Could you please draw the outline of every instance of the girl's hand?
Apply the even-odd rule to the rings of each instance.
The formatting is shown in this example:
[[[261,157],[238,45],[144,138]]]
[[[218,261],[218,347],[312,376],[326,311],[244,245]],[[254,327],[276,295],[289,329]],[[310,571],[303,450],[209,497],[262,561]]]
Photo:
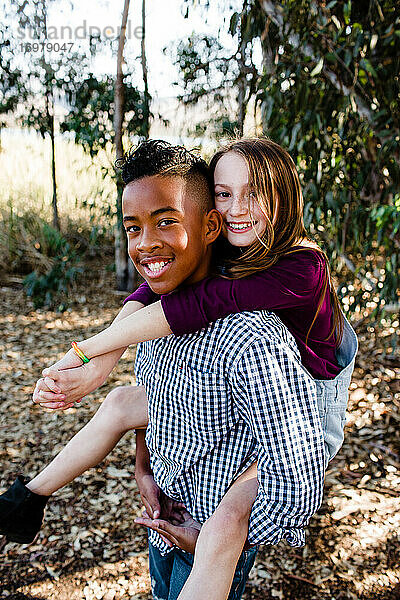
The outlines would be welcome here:
[[[33,402],[43,407],[55,410],[65,410],[73,406],[75,402],[80,402],[81,398],[71,401],[67,401],[66,396],[57,381],[56,374],[58,370],[65,370],[83,366],[82,362],[72,349],[64,355],[64,357],[55,363],[49,368],[43,370],[41,374],[45,377],[40,379],[36,384],[33,396]],[[53,377],[46,376],[50,371]]]
[[[33,394],[32,400],[34,404],[38,404],[42,407],[54,410],[65,410],[75,405],[75,401],[68,401],[65,394],[63,393],[54,380],[41,378],[37,382]]]
[[[73,405],[102,385],[109,374],[119,359],[123,351],[117,351],[91,359],[89,363],[83,364],[71,349],[62,359],[47,369],[43,370],[44,377],[37,382],[33,396],[33,402],[40,404],[45,404],[46,408],[59,409],[63,409]],[[60,402],[67,402],[69,406],[63,406]]]
[[[57,386],[54,381],[50,380],[51,389],[45,382],[46,379],[42,378],[37,381],[33,394],[32,400],[34,404],[39,404],[41,407],[56,410],[65,410],[73,406],[74,402],[67,403],[65,394],[62,393]]]
[[[47,368],[42,371],[42,376],[46,376],[48,370],[51,369],[62,370],[69,369],[82,366],[82,361],[71,348],[61,359]]]

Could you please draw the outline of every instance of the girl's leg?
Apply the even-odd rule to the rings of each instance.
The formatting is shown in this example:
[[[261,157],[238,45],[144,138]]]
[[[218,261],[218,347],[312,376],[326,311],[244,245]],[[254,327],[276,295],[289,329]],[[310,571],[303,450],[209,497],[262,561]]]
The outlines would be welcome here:
[[[248,523],[252,507],[257,494],[258,485],[257,478],[257,463],[255,463],[234,482],[225,495],[214,513],[206,522],[201,529],[196,546],[193,568],[177,600],[227,600],[238,560],[242,552],[248,533]]]
[[[103,460],[128,430],[146,428],[148,420],[148,412],[146,395],[143,387],[126,386],[116,388],[109,393],[94,416],[70,441],[52,461],[48,466],[25,486],[37,495],[49,496],[87,470]]]

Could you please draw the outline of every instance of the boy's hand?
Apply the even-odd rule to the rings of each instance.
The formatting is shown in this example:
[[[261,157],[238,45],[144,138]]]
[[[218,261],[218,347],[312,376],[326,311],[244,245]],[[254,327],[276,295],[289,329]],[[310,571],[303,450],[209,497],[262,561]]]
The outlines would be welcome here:
[[[172,499],[165,495],[156,483],[152,473],[138,473],[137,471],[135,476],[143,504],[149,517],[153,519],[161,518],[169,520],[174,523],[179,523],[183,522],[182,513],[184,506],[182,503]]]
[[[155,531],[159,534],[169,546],[175,545],[187,552],[194,554],[198,536],[201,528],[201,524],[194,520],[187,510],[181,508],[181,513],[183,520],[180,524],[173,524],[171,520],[157,519],[151,519],[146,512],[142,517],[135,519],[135,524],[142,525]]]
[[[161,490],[156,483],[152,474],[150,473],[140,473],[136,470],[135,476],[142,502],[145,507],[147,514],[152,518],[158,518],[161,514]]]

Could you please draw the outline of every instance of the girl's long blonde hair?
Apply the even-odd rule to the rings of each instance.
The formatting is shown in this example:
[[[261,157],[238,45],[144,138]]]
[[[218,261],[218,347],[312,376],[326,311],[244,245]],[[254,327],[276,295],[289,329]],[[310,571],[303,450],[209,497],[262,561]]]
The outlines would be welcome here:
[[[306,344],[309,335],[322,306],[328,286],[330,290],[333,312],[333,324],[327,339],[334,335],[336,346],[340,343],[343,332],[343,319],[339,301],[333,285],[327,256],[308,236],[304,226],[303,215],[303,199],[298,174],[294,163],[287,151],[274,142],[266,138],[247,138],[231,141],[216,153],[211,160],[210,168],[213,175],[219,159],[230,151],[241,155],[247,164],[249,175],[249,190],[253,191],[256,199],[266,219],[267,224],[264,234],[243,250],[239,257],[228,259],[226,267],[225,276],[232,279],[242,278],[271,267],[283,256],[300,251],[305,247],[309,247],[319,252],[325,260],[326,268],[324,282],[316,313],[307,333]],[[249,199],[249,211],[251,216],[251,207]]]

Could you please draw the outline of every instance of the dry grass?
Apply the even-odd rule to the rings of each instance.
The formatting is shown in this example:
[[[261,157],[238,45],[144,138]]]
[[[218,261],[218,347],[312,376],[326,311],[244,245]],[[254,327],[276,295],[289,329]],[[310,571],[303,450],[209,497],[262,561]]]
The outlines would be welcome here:
[[[2,131],[1,144],[0,196],[0,209],[8,210],[12,209],[15,213],[30,212],[51,222],[52,183],[51,178],[51,147],[49,139],[42,139],[37,133],[11,129]],[[56,173],[58,193],[58,204],[62,222],[65,227],[71,219],[76,224],[84,225],[93,222],[110,224],[110,217],[106,216],[107,210],[115,205],[115,186],[110,176],[103,177],[103,170],[106,169],[112,172],[112,151],[104,151],[92,160],[81,147],[59,135],[56,140]]]
[[[60,236],[48,227],[52,220],[51,148],[49,139],[42,139],[37,133],[10,129],[2,132],[1,144],[0,197],[0,261],[3,273],[23,275],[35,271],[42,274],[51,269],[54,257],[60,253]],[[92,159],[77,145],[64,137],[59,136],[56,141],[56,167],[58,202],[62,234],[68,240],[71,248],[81,254],[87,252],[94,254],[101,239],[102,253],[111,240],[114,225],[115,185],[112,179],[112,152],[107,150]]]

